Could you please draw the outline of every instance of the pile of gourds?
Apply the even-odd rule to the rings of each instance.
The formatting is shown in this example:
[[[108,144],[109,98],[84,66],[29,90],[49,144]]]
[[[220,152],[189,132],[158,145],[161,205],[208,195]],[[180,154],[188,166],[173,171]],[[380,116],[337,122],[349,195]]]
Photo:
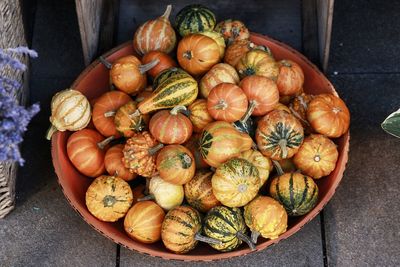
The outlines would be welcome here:
[[[171,5],[161,17],[146,22],[137,29],[133,42],[134,49],[140,57],[133,55],[125,56],[111,63],[101,59],[109,70],[111,89],[98,98],[90,101],[79,92],[72,89],[65,90],[55,95],[52,101],[49,136],[55,131],[75,131],[68,139],[67,150],[70,161],[82,175],[95,178],[86,193],[86,205],[92,215],[105,222],[114,222],[123,218],[125,231],[132,239],[145,243],[154,243],[161,239],[167,249],[176,253],[186,253],[194,248],[199,240],[220,251],[232,251],[244,241],[254,250],[259,234],[264,238],[275,239],[287,230],[288,216],[300,216],[309,212],[318,202],[318,187],[314,180],[328,175],[335,169],[338,153],[335,143],[330,138],[340,137],[348,130],[350,117],[347,107],[341,99],[332,94],[310,95],[303,92],[304,75],[300,65],[290,60],[276,61],[268,47],[255,45],[249,39],[249,31],[242,22],[228,19],[217,24],[214,13],[202,5],[189,5],[176,15],[175,28],[181,37],[179,41],[169,20]],[[131,180],[137,180],[143,176],[147,183],[132,186]],[[277,176],[267,181],[275,166]],[[175,52],[177,61],[168,53]]]

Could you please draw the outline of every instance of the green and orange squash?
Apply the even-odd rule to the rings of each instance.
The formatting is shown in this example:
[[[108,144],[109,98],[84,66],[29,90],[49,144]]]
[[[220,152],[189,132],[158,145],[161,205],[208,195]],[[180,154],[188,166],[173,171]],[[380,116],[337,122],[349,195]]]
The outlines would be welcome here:
[[[133,101],[129,101],[129,102],[120,107],[115,113],[114,119],[114,123],[117,131],[123,136],[127,138],[131,137],[135,133],[140,132],[146,129],[150,118],[148,114],[139,114],[138,116],[134,115],[137,109],[137,102]],[[111,115],[114,112],[107,113]]]
[[[196,33],[213,30],[215,26],[216,22],[216,18],[214,13],[208,8],[202,5],[196,4],[186,6],[178,12],[175,18],[175,26],[177,30],[182,37],[191,34]]]
[[[228,64],[222,63],[218,63],[211,68],[202,78],[199,83],[200,91],[203,98],[207,98],[211,90],[218,85],[222,83],[226,83],[237,84],[239,83],[239,76],[234,68]]]
[[[279,73],[279,67],[272,55],[265,51],[259,49],[255,49],[247,52],[239,61],[235,66],[241,78],[252,75],[257,75],[266,77],[276,81]]]
[[[273,166],[271,160],[263,155],[258,150],[250,149],[250,150],[242,152],[239,156],[239,158],[245,159],[251,163],[258,169],[259,173],[260,183],[260,187],[266,183],[270,174],[273,169]]]

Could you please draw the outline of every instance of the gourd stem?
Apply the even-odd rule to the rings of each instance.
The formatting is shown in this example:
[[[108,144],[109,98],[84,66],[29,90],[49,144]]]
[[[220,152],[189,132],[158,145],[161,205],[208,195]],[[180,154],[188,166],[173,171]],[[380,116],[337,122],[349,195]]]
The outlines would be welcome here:
[[[48,130],[47,129],[46,138],[47,140],[51,140],[52,135],[56,132],[58,131],[56,127],[51,124]]]
[[[172,5],[168,5],[164,13],[161,17],[162,17],[166,20],[168,20],[172,9]]]
[[[255,244],[257,244],[257,240],[260,234],[260,232],[254,230],[254,231],[251,232],[251,241]]]
[[[228,106],[228,105],[225,100],[223,100],[221,99],[214,107],[214,109],[221,110],[225,110]]]
[[[150,200],[154,200],[154,198],[155,200],[154,195],[150,194],[150,195],[145,196],[141,198],[138,198],[137,200],[138,202]]]
[[[111,136],[98,143],[97,144],[98,147],[103,150],[105,147],[106,146],[113,140],[116,138],[113,136]]]
[[[108,61],[102,56],[101,57],[100,55],[99,60],[107,69],[111,69],[112,68],[112,64]]]
[[[287,140],[285,139],[280,139],[278,143],[279,146],[282,151],[282,157],[283,159],[287,158],[288,154],[287,145]]]
[[[183,53],[183,57],[188,59],[189,60],[193,59],[192,58],[192,54],[191,51],[187,51]]]
[[[157,65],[157,64],[161,61],[157,58],[146,64],[142,65],[139,66],[139,70],[141,74],[143,74],[149,70]]]
[[[198,241],[204,242],[209,244],[222,245],[222,241],[212,238],[203,236],[199,233],[196,233],[194,239]]]
[[[302,122],[308,126],[310,126],[309,122],[301,117],[299,113],[295,110],[294,109],[292,106],[289,106],[289,108],[293,115]]]
[[[249,237],[242,233],[243,232],[238,231],[236,234],[236,237],[243,241],[247,243],[251,250],[254,251],[256,249],[255,244],[251,241]]]
[[[138,108],[134,113],[132,113],[129,115],[131,119],[132,118],[137,117],[141,115],[140,111],[139,110]]]
[[[148,153],[151,155],[153,155],[159,150],[164,147],[164,144],[160,143],[155,146],[149,149],[148,148]]]
[[[106,117],[106,118],[115,116],[116,112],[117,111],[109,111],[104,113],[104,117]]]
[[[284,174],[284,172],[279,162],[275,160],[272,160],[272,162],[277,171],[278,175],[280,176]]]
[[[179,106],[175,106],[170,112],[171,115],[176,115],[179,113],[177,112],[182,112],[182,114],[184,110],[185,111],[188,109],[184,106],[180,105]]]
[[[210,167],[210,170],[213,172],[217,171],[216,170],[216,168],[214,167]]]
[[[255,108],[258,104],[255,99],[254,101],[254,99],[250,101],[250,105],[247,110],[245,114],[240,121],[241,123],[245,124],[249,118],[252,114]]]

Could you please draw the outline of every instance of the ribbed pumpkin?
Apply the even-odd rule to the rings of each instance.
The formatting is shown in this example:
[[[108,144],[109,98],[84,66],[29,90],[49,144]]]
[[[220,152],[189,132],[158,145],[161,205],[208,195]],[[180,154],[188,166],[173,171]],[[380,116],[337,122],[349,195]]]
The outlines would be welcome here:
[[[186,36],[179,42],[177,52],[177,58],[179,63],[181,67],[189,73],[196,76],[203,74],[212,68],[212,66],[219,62],[220,58],[220,52],[218,44],[211,38],[207,36],[200,34],[192,34]]]
[[[106,137],[111,136],[118,137],[121,135],[116,128],[112,114],[117,111],[120,107],[131,101],[130,96],[122,92],[118,91],[112,91],[104,93],[101,97],[99,97],[94,106],[93,111],[92,117],[94,125],[99,132]]]
[[[301,93],[303,87],[304,79],[304,74],[300,66],[296,63],[290,60],[282,60],[278,62],[279,68],[279,74],[276,82],[281,96],[288,96],[295,95]]]
[[[144,202],[139,202],[132,206],[126,215],[124,221],[124,228],[129,237],[133,238],[133,239],[143,243],[154,243],[161,239],[161,228],[165,215],[163,209],[155,203],[151,201],[142,201]]]
[[[222,244],[210,244],[214,249],[225,252],[234,250],[241,245],[243,241],[247,243],[251,250],[255,250],[255,245],[251,242],[250,238],[246,234],[247,230],[245,222],[240,209],[238,208],[231,208],[223,206],[218,206],[211,209],[207,214],[204,220],[203,227],[203,232],[207,237],[213,238],[222,242]]]
[[[243,22],[237,20],[233,20],[229,19],[219,22],[215,27],[215,31],[220,32],[223,36],[225,40],[225,41],[228,45],[232,43],[237,40],[249,39],[250,35],[249,31],[246,27]]]
[[[161,72],[154,78],[152,87],[155,91],[158,87],[158,86],[167,80],[171,77],[180,75],[184,77],[191,77],[187,72],[180,68],[176,67],[171,67],[173,68],[169,68]]]
[[[298,150],[303,141],[304,135],[303,129],[300,122],[292,115],[284,111],[278,110],[273,110],[262,118],[258,123],[258,126],[256,132],[256,137],[257,145],[261,153],[274,160],[279,160],[292,157]]]
[[[152,61],[145,65],[142,65],[141,61],[136,57],[132,55],[128,55],[118,59],[112,65],[110,71],[110,82],[119,90],[127,94],[135,95],[145,88],[147,84],[146,72],[155,66],[160,61],[157,59]]]
[[[328,137],[335,138],[339,137],[344,134],[348,130],[350,123],[350,113],[345,103],[338,97],[331,94],[322,94],[318,95],[309,103],[307,113],[307,118],[312,127],[315,131]]]
[[[206,170],[198,170],[194,176],[189,182],[184,185],[185,198],[188,203],[197,210],[201,212],[208,212],[212,208],[216,206],[220,205],[220,203],[213,193],[211,179],[213,172]]]
[[[152,96],[144,100],[138,104],[138,109],[141,114],[145,114],[161,109],[165,109],[172,108],[179,105],[185,106],[189,105],[197,98],[198,92],[198,85],[195,79],[189,75],[181,76],[183,75],[175,75],[168,78],[157,87],[153,93]]]
[[[110,175],[118,176],[126,181],[130,181],[137,177],[137,173],[132,173],[128,170],[130,169],[125,168],[123,161],[122,162],[123,156],[123,151],[124,145],[122,144],[118,144],[108,149],[105,155],[104,160],[105,167],[107,171]]]
[[[131,189],[128,183],[119,177],[109,176],[102,175],[96,178],[87,189],[85,199],[86,205],[90,213],[98,219],[107,222],[114,222],[125,216],[132,204],[133,198]]]
[[[91,119],[91,111],[90,104],[88,100],[83,94],[78,91],[71,89],[68,89],[61,91],[54,95],[51,102],[51,115],[50,119],[51,125],[47,133],[46,137],[49,141],[53,133],[57,131],[64,131],[68,130],[71,131],[75,131],[80,130],[86,127],[89,123]]]
[[[226,46],[225,41],[221,33],[215,31],[207,30],[209,31],[200,32],[200,34],[207,36],[211,38],[218,44],[220,52],[220,59],[222,60],[224,57],[225,50]]]
[[[288,220],[288,216],[284,207],[277,201],[270,197],[264,196],[258,196],[247,205],[244,208],[244,217],[246,224],[250,229],[252,233],[251,238],[253,243],[257,243],[257,239],[260,234],[263,238],[275,239],[279,237],[282,233],[286,232]]]
[[[251,115],[258,116],[262,116],[273,110],[279,101],[279,92],[276,85],[272,80],[265,77],[256,75],[255,75],[245,77],[240,83],[239,87],[240,86],[247,97],[250,105],[245,118]]]
[[[208,168],[209,166],[205,161],[202,156],[200,150],[200,143],[199,143],[201,135],[199,134],[193,134],[191,138],[183,145],[190,150],[193,156],[194,156],[196,169]]]
[[[72,163],[76,168],[80,172],[86,176],[92,177],[96,177],[104,173],[105,171],[104,159],[105,155],[105,149],[107,145],[114,137],[110,137],[106,139],[100,134],[96,131],[91,129],[83,129],[73,133],[69,138],[67,144],[67,152],[68,156]]]
[[[312,129],[310,124],[307,120],[307,114],[308,106],[311,101],[314,97],[313,95],[305,94],[304,93],[297,96],[289,103],[289,107],[290,111],[302,124],[306,132],[312,132]]]
[[[287,212],[289,216],[299,216],[303,215],[307,213],[316,205],[318,198],[318,188],[313,179],[307,176],[300,173],[287,173],[273,179],[270,186],[270,194],[273,198],[277,200],[283,205]]]
[[[260,175],[258,169],[251,163],[249,161],[242,158],[233,158],[220,165],[216,170],[216,171],[212,178],[212,186],[215,197],[224,205],[230,207],[242,207],[252,200],[257,194],[260,187]]]
[[[194,158],[192,154],[186,147],[179,145],[169,145],[161,149],[157,156],[156,165],[160,177],[166,181],[175,184],[181,185],[185,184],[190,181],[193,177],[196,169],[195,162]]]
[[[186,6],[177,13],[175,20],[175,26],[181,36],[185,36],[192,33],[196,33],[214,29],[216,23],[216,19],[214,13],[208,8],[202,5],[196,4]]]
[[[329,175],[335,168],[338,157],[338,151],[335,144],[328,138],[322,135],[316,134],[312,134],[304,139],[304,141],[299,150],[295,155],[293,159],[295,164],[303,173],[316,179]]]
[[[242,89],[238,86],[234,84],[226,83],[221,83],[212,89],[209,94],[207,100],[207,108],[210,115],[216,120],[224,121],[229,122],[234,122],[241,119],[244,115],[248,107],[248,101],[246,96]]]
[[[214,120],[207,110],[207,101],[204,99],[197,99],[188,107],[189,113],[189,118],[192,123],[193,127],[193,131],[196,133],[200,133],[204,128],[205,126]]]
[[[269,175],[273,168],[273,167],[272,163],[270,159],[262,155],[262,153],[257,150],[251,149],[250,150],[242,152],[239,156],[239,158],[245,159],[251,163],[258,169],[259,173],[260,183],[260,187],[263,186],[268,179]]]
[[[123,160],[124,166],[133,172],[145,177],[151,177],[155,174],[156,170],[156,163],[155,165],[157,151],[163,147],[163,144],[158,143],[152,135],[146,131],[139,133],[135,133],[132,137],[128,139],[124,147],[123,152],[124,155]]]
[[[193,127],[191,121],[184,115],[179,112],[187,110],[184,106],[177,106],[170,110],[165,110],[159,111],[155,114],[154,114],[150,120],[149,127],[151,133],[156,139],[162,143],[167,144],[182,144],[186,142],[191,136],[193,131]]]
[[[207,98],[211,90],[216,86],[222,83],[226,83],[237,84],[239,83],[239,77],[235,69],[231,66],[224,63],[220,63],[213,66],[202,78],[199,84],[200,90],[201,95],[205,98]]]
[[[143,64],[147,64],[152,62],[153,61],[158,60],[158,63],[147,72],[152,78],[155,78],[158,74],[167,69],[178,66],[177,65],[177,64],[174,59],[173,59],[167,54],[163,52],[159,51],[150,51],[143,56],[142,61]]]
[[[271,55],[267,52],[259,49],[255,49],[248,52],[243,56],[235,66],[241,78],[252,75],[258,75],[266,77],[271,79],[275,81],[277,79],[279,72],[279,66]]]
[[[128,138],[133,136],[134,133],[142,131],[147,128],[149,121],[149,115],[145,114],[144,115],[140,114],[139,116],[134,115],[137,109],[137,102],[133,101],[129,101],[129,102],[120,107],[115,113],[114,119],[114,123],[117,131],[123,136]]]
[[[237,130],[230,124],[226,122],[221,121],[217,121],[209,124],[205,127],[203,131],[199,142],[201,154],[206,163],[213,167],[217,167],[226,161],[231,158],[237,157],[241,152],[249,150],[252,146],[253,142],[249,135],[242,133]]]
[[[166,53],[170,53],[174,48],[176,44],[176,35],[174,30],[170,23],[169,18],[171,12],[172,6],[168,5],[166,10],[162,16],[155,19],[147,21],[138,28],[135,33],[133,40],[133,45],[135,49],[138,53],[142,55],[147,53],[151,51],[160,51]]]
[[[186,253],[195,248],[198,242],[198,241],[209,242],[213,242],[220,245],[220,242],[211,238],[208,238],[201,235],[201,218],[199,212],[191,207],[187,206],[179,206],[169,211],[165,217],[162,227],[161,237],[164,244],[166,248],[176,253],[181,254]]]
[[[255,46],[251,41],[247,39],[242,39],[244,40],[237,40],[231,44],[226,48],[224,58],[224,62],[234,67],[236,66],[236,65],[239,61],[248,51],[252,50]]]

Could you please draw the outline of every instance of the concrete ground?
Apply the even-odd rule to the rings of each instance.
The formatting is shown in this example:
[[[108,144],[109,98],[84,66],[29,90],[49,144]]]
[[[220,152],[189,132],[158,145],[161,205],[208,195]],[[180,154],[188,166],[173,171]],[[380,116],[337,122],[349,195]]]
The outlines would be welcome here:
[[[398,164],[400,160],[400,140],[384,133],[379,125],[387,115],[400,107],[400,73],[398,49],[400,44],[399,23],[400,3],[396,1],[357,0],[337,1],[335,7],[331,53],[328,76],[349,107],[352,115],[350,158],[342,181],[334,196],[324,210],[323,221],[319,215],[295,235],[263,251],[239,258],[207,264],[217,266],[400,266],[400,229],[399,218],[400,202],[398,198],[400,191]],[[20,169],[17,184],[17,207],[12,213],[0,222],[0,266],[185,266],[189,264],[175,261],[166,261],[121,248],[96,232],[77,215],[65,199],[58,185],[51,161],[50,144],[44,138],[48,125],[50,99],[55,92],[68,87],[84,67],[76,18],[73,1],[62,1],[38,0],[32,45],[41,57],[32,61],[31,90],[31,102],[41,102],[42,110],[33,120],[26,135],[22,151],[27,164]],[[287,13],[286,3],[294,1],[282,1],[276,5],[278,15],[267,10],[259,16],[254,1],[247,1],[244,8],[229,7],[228,1],[209,3],[216,9],[223,6],[236,17],[248,22],[252,31],[265,33],[288,43],[301,50],[300,17],[295,11]],[[142,21],[140,17],[131,16],[135,6],[132,1],[120,0],[126,7],[121,11],[118,41],[121,42],[131,38],[131,27]],[[267,23],[273,15],[282,18],[280,27],[291,24],[283,32]],[[144,11],[156,13],[143,1],[138,1]],[[199,263],[192,266],[204,265]]]

